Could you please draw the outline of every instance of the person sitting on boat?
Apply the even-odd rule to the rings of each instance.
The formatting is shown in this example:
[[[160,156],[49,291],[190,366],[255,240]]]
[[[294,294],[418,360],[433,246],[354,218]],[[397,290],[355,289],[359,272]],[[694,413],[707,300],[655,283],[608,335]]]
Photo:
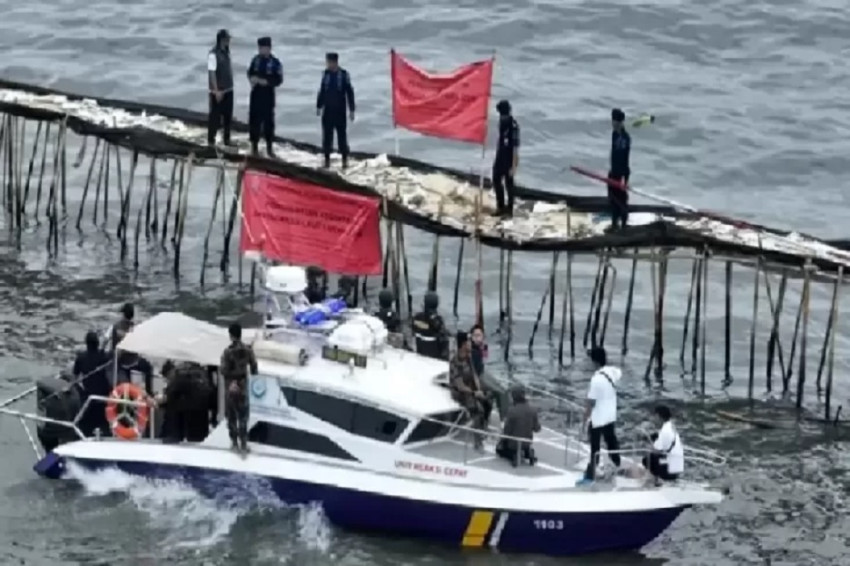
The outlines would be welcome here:
[[[673,481],[679,478],[684,471],[684,447],[673,423],[671,410],[666,405],[659,405],[653,410],[660,425],[659,432],[652,435],[653,444],[651,453],[643,459],[643,465],[655,478],[658,484],[661,480]]]
[[[537,461],[531,443],[534,433],[539,432],[541,428],[538,411],[528,403],[524,389],[520,386],[516,386],[510,391],[513,403],[508,410],[504,424],[503,435],[516,438],[527,438],[529,442],[522,442],[509,438],[502,438],[497,445],[496,452],[499,456],[511,462],[514,467],[518,466],[521,458],[527,460],[530,465],[535,465]]]
[[[578,481],[577,486],[594,482],[601,446],[601,441],[603,437],[611,459],[615,466],[619,468],[621,461],[619,450],[619,443],[616,435],[615,426],[617,415],[617,391],[616,387],[622,375],[621,369],[607,365],[607,355],[605,349],[601,347],[593,347],[590,351],[590,357],[597,369],[591,379],[587,399],[587,404],[583,424],[583,428],[587,427],[589,438],[591,453],[587,468],[584,477]]]
[[[471,341],[471,353],[473,366],[490,402],[490,411],[485,417],[485,422],[489,423],[493,405],[495,404],[499,413],[500,420],[503,422],[507,414],[509,403],[508,394],[506,389],[503,384],[493,378],[489,373],[485,371],[485,361],[488,355],[488,346],[485,340],[485,336],[482,324],[475,324],[470,331]]]
[[[340,299],[345,301],[346,306],[351,307],[356,307],[356,302],[355,298],[357,285],[357,279],[351,276],[343,275],[339,277],[337,284],[337,289],[331,296],[331,298]]]
[[[100,348],[100,338],[97,332],[89,331],[85,336],[85,350],[78,353],[73,365],[72,372],[80,393],[80,402],[84,403],[92,395],[107,397],[111,391],[111,385],[107,371],[110,365],[111,356]],[[102,435],[109,435],[110,426],[106,418],[104,402],[92,400],[78,423],[78,428],[87,437],[93,435],[94,431],[99,429]]]
[[[486,429],[486,422],[484,418],[488,401],[472,365],[471,356],[471,346],[468,336],[465,332],[458,332],[456,337],[457,343],[457,350],[450,363],[449,374],[450,386],[453,398],[467,410],[470,416],[472,428],[482,430]],[[483,445],[483,438],[481,434],[474,434],[475,448],[480,449]]]
[[[326,299],[327,285],[327,273],[321,267],[315,266],[310,266],[306,267],[307,286],[304,292],[304,296],[310,304],[316,304],[321,303]]]
[[[448,359],[449,337],[444,320],[437,311],[439,304],[439,297],[434,291],[430,291],[425,294],[423,302],[423,310],[415,315],[412,321],[416,352],[421,355],[443,360]]]
[[[166,389],[155,398],[157,406],[164,408],[165,412],[161,432],[161,436],[164,442],[175,443],[185,440],[191,442],[202,442],[209,432],[208,400],[210,392],[204,368],[196,364],[186,362],[177,364],[168,359],[162,367],[161,373],[167,382]]]
[[[242,327],[235,323],[230,325],[228,332],[232,343],[225,349],[221,357],[220,372],[225,382],[227,394],[226,401],[226,410],[229,434],[233,449],[246,453],[249,449],[247,443],[247,429],[249,414],[249,406],[247,396],[247,390],[248,374],[257,375],[258,371],[257,361],[253,350],[241,341],[242,333]]]

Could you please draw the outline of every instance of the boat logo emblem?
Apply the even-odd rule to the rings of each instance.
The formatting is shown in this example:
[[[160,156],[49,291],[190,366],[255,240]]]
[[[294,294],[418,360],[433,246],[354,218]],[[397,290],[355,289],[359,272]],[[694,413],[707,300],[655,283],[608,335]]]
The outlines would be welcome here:
[[[266,380],[263,378],[255,378],[251,381],[251,385],[250,387],[252,395],[256,398],[262,398],[266,393],[267,388],[266,385]]]

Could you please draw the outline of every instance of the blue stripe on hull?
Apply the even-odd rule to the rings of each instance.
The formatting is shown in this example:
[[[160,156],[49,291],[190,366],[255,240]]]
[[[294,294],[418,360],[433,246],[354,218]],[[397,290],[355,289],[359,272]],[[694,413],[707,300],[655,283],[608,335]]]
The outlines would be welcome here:
[[[318,484],[268,477],[251,477],[241,474],[190,467],[171,466],[137,462],[116,462],[74,459],[76,463],[90,470],[113,467],[133,475],[159,479],[180,479],[211,499],[257,497],[257,482],[262,482],[262,492],[270,491],[287,504],[305,504],[320,502],[326,517],[333,525],[356,531],[369,531],[440,540],[454,546],[460,546],[469,525],[474,509],[453,505],[413,500]],[[654,539],[672,523],[685,508],[676,508],[629,512],[583,513],[546,513],[506,512],[507,518],[499,531],[497,525],[503,513],[495,509],[483,509],[494,513],[492,523],[482,544],[487,548],[498,537],[496,546],[500,551],[554,555],[576,555],[596,552],[638,550]]]

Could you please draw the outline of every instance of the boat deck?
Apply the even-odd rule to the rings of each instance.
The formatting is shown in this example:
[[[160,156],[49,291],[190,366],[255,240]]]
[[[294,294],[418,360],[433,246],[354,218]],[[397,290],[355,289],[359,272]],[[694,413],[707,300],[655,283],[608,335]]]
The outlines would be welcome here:
[[[545,429],[535,435],[533,446],[538,462],[534,467],[522,462],[517,468],[508,461],[495,454],[495,438],[486,439],[482,450],[474,450],[472,441],[462,432],[454,436],[441,438],[415,448],[410,448],[411,452],[427,457],[436,458],[457,464],[478,467],[526,477],[548,477],[562,475],[574,476],[583,472],[587,464],[587,455],[574,450],[567,451],[564,437],[553,431]]]

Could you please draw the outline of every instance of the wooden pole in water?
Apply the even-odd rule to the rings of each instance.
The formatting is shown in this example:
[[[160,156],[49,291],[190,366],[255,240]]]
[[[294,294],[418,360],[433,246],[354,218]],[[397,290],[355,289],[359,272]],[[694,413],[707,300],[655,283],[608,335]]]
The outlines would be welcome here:
[[[512,302],[513,280],[513,251],[509,249],[507,259],[507,272],[506,295],[507,320],[508,324],[507,331],[507,339],[504,351],[504,360],[508,362],[510,351],[510,347],[512,339],[513,319],[513,306]]]
[[[556,292],[557,294],[556,283],[557,266],[559,261],[559,252],[553,252],[552,267],[550,275],[549,288],[550,286],[549,295],[550,298],[549,303],[549,322],[548,337],[551,342],[553,331],[555,315]]]
[[[505,304],[504,300],[506,279],[505,278],[505,257],[506,253],[505,250],[500,248],[499,253],[499,319],[500,329],[505,317]]]
[[[161,238],[161,246],[165,249],[168,231],[169,217],[171,213],[172,204],[172,200],[176,185],[182,185],[185,171],[185,161],[181,160],[175,159],[174,168],[172,171],[166,204],[166,208],[163,218],[163,228]],[[179,163],[179,173],[176,172]]]
[[[209,255],[209,243],[215,221],[218,208],[218,202],[224,190],[225,177],[226,173],[224,167],[220,167],[213,200],[212,210],[203,246],[203,255],[200,280],[201,288],[205,283],[205,276],[206,266]]]
[[[50,140],[50,135],[51,123],[48,122],[45,131],[44,143],[42,147],[42,153],[39,177],[37,188],[36,203],[34,211],[37,223],[42,194],[43,181],[46,169],[47,150]]]
[[[559,349],[559,364],[563,367],[563,351],[567,320],[567,309],[569,306],[569,315],[571,351],[571,359],[574,359],[574,343],[575,339],[573,301],[572,276],[572,252],[568,251],[566,259],[566,276],[564,296],[564,303],[562,309],[562,322]],[[570,209],[567,208],[566,217],[566,235],[569,240],[572,240],[571,219]]]
[[[138,162],[139,154],[137,150],[133,152],[129,179],[126,190],[123,195],[121,217],[119,221],[120,243],[120,255],[122,263],[126,257],[127,249],[127,234],[129,223],[129,216],[131,209],[131,198],[136,169]],[[139,209],[141,212],[142,208],[140,205]]]
[[[683,324],[683,334],[679,360],[684,374],[685,362],[685,353],[689,330],[689,325],[696,283],[696,279],[698,272],[698,260],[694,259],[691,272],[691,280],[687,300]]]
[[[150,158],[150,167],[148,177],[148,188],[145,197],[145,210],[144,227],[146,240],[150,240],[151,230],[150,220],[151,216],[152,200],[156,192],[156,156]],[[136,248],[138,248],[138,244],[136,242]],[[156,210],[154,210],[154,214],[156,214]]]
[[[836,279],[832,297],[830,311],[826,325],[823,344],[820,357],[816,379],[816,390],[819,397],[822,392],[822,373],[824,369],[830,345],[833,344],[832,335],[834,331],[834,321],[836,314],[836,304],[838,300],[839,292],[839,280]]]
[[[388,212],[387,197],[383,197],[381,203],[384,221],[386,237],[384,252],[382,272],[382,288],[389,288],[391,276],[391,260],[393,253],[393,223]]]
[[[179,279],[179,273],[180,259],[182,244],[182,240],[185,228],[185,218],[187,213],[189,188],[191,184],[195,156],[192,152],[188,157],[188,172],[186,175],[186,181],[180,192],[182,196],[179,208],[179,225],[175,226],[176,237],[175,244],[174,277]]]
[[[811,261],[807,259],[804,269],[803,296],[801,300],[802,306],[802,333],[800,339],[800,359],[798,373],[796,408],[801,409],[803,397],[806,374],[807,334],[809,318],[810,298],[810,289],[811,283],[810,279]]]
[[[601,333],[599,342],[600,346],[604,346],[611,311],[616,288],[617,272],[616,268],[611,264],[609,259],[607,265],[607,269],[611,271],[612,275],[610,281],[610,285],[606,301],[605,312],[602,323]]]
[[[702,302],[702,325],[701,329],[700,376],[701,390],[705,391],[706,375],[707,341],[708,295],[709,287],[708,279],[710,255],[707,249],[705,249],[702,271]]]
[[[153,178],[151,180],[152,186],[153,214],[153,218],[150,224],[150,232],[155,240],[158,233],[159,216],[158,214],[159,208],[158,196],[159,188],[157,177],[154,170]],[[224,200],[221,201],[224,207]]]
[[[545,304],[552,290],[551,281],[551,274],[550,276],[550,280],[544,290],[534,324],[532,330],[528,346],[529,357],[533,359],[533,344],[542,316]],[[551,268],[555,269],[555,263]]]
[[[702,272],[705,262],[703,253],[701,257],[698,257],[697,274],[694,308],[694,319],[691,354],[691,374],[695,379],[697,375],[697,356],[700,339],[701,319],[704,315],[702,308],[703,281]],[[704,384],[701,392],[705,396]]]
[[[437,291],[439,258],[440,236],[437,234],[434,238],[434,242],[432,252],[431,267],[427,287],[428,291]],[[442,217],[444,213],[444,201],[441,199],[439,206],[437,218],[438,223],[442,223]]]
[[[4,205],[7,214],[12,212],[12,198],[14,182],[14,153],[16,129],[16,121],[10,114],[7,119],[5,146],[5,170],[4,175],[5,179],[4,188]]]
[[[782,276],[780,280],[776,303],[774,304],[771,287],[770,278],[767,272],[765,272],[765,281],[766,291],[773,321],[768,344],[766,374],[766,384],[768,393],[772,392],[773,388],[772,380],[774,356],[778,349],[778,354],[781,372],[784,376],[784,363],[781,342],[779,339],[779,325],[782,313],[785,293],[787,282],[787,272],[783,270]]]
[[[837,333],[837,325],[839,313],[839,307],[840,289],[843,282],[843,278],[844,270],[843,266],[839,266],[835,287],[832,307],[833,329],[830,335],[830,342],[825,399],[825,421],[831,421],[831,404],[834,366],[835,348],[835,337]]]
[[[68,115],[66,114],[63,121],[63,129],[61,161],[60,163],[61,171],[61,202],[63,218],[67,218],[67,127]]]
[[[602,268],[601,280],[598,291],[595,298],[595,307],[592,330],[591,331],[591,344],[593,347],[601,345],[598,339],[598,333],[602,307],[607,287],[609,253],[604,252],[600,257]]]
[[[405,233],[404,226],[402,225],[398,227],[397,233],[399,238],[399,246],[401,250],[402,258],[402,266],[405,288],[407,309],[409,318],[412,318],[413,314],[413,303],[412,292],[410,284],[408,259],[406,253]],[[364,283],[363,292],[364,300],[366,297],[366,287]]]
[[[104,178],[103,205],[102,209],[103,221],[103,227],[106,228],[108,221],[109,195],[110,181],[110,174],[111,156],[110,145],[107,141],[104,148],[105,169]]]
[[[651,292],[653,304],[653,324],[658,325],[658,295],[657,291],[658,287],[656,268],[656,251],[654,247],[651,252],[651,258],[649,263],[650,269]],[[648,386],[650,382],[649,378],[653,363],[656,357],[657,334],[655,332],[649,358],[644,375],[644,381]]]
[[[787,372],[783,377],[783,398],[789,393],[790,382],[793,375],[795,354],[798,337],[803,311],[803,306],[802,289],[801,291],[801,299],[798,305],[794,328],[794,332],[792,337],[791,346],[787,368]]]
[[[633,304],[634,290],[638,260],[636,254],[632,261],[630,278],[624,321],[624,327],[622,341],[621,353],[624,357],[628,352],[628,335],[629,331],[631,314]],[[635,254],[638,253],[635,249]]]
[[[756,334],[758,314],[758,304],[761,266],[763,260],[762,256],[759,256],[755,271],[755,275],[753,297],[753,307],[750,334],[749,359],[748,388],[748,399],[752,402],[754,394],[755,356],[755,350]]]
[[[461,237],[458,252],[456,275],[456,280],[454,285],[453,296],[452,311],[454,316],[458,317],[459,290],[462,273],[462,267],[465,242],[466,237]]]
[[[96,183],[96,191],[93,212],[93,225],[97,225],[100,200],[101,188],[106,168],[106,164],[108,160],[108,142],[104,141],[102,150],[99,170]],[[97,154],[93,157],[96,158]]]
[[[658,301],[657,320],[655,332],[656,332],[656,377],[659,381],[662,376],[664,367],[663,358],[664,354],[663,339],[664,305],[668,266],[668,260],[665,253],[662,251],[662,258],[658,265],[659,275]]]
[[[588,340],[591,335],[593,317],[597,294],[598,292],[604,268],[604,253],[599,254],[598,266],[591,297],[590,306],[588,311],[582,344],[584,349],[586,350],[588,346]]]
[[[728,386],[732,383],[731,368],[731,352],[732,330],[732,302],[731,293],[733,266],[731,261],[726,261],[725,268],[725,337],[724,360],[724,386]]]
[[[29,161],[28,170],[24,193],[23,213],[26,214],[26,206],[28,202],[30,190],[30,185],[34,168],[35,161],[37,157],[40,138],[44,122],[39,121],[38,124],[35,137],[33,143],[31,156]]]
[[[567,321],[567,314],[569,295],[571,291],[570,279],[569,275],[571,259],[571,252],[567,252],[565,271],[567,272],[565,278],[566,279],[563,293],[561,317],[561,327],[558,354],[559,365],[563,367],[564,351],[564,341],[568,322]]]
[[[222,257],[220,265],[222,273],[226,273],[230,259],[230,244],[233,232],[239,212],[239,201],[241,193],[244,176],[245,167],[244,162],[238,171],[235,184],[233,198],[231,204],[227,228],[224,239]],[[239,272],[241,273],[242,262],[240,257],[239,266]],[[239,281],[241,286],[241,274]]]
[[[79,208],[76,223],[76,229],[81,232],[81,223],[84,210],[85,201],[86,201],[94,169],[97,162],[98,151],[101,142],[100,138],[96,138],[95,146],[90,165],[88,169],[87,175]]]
[[[20,145],[18,149],[18,158],[16,162],[15,187],[14,196],[14,214],[13,219],[16,231],[16,239],[19,245],[22,231],[22,226],[23,222],[22,215],[23,208],[22,181],[23,160],[25,145],[25,132],[26,120],[22,119],[21,122],[20,141]]]

